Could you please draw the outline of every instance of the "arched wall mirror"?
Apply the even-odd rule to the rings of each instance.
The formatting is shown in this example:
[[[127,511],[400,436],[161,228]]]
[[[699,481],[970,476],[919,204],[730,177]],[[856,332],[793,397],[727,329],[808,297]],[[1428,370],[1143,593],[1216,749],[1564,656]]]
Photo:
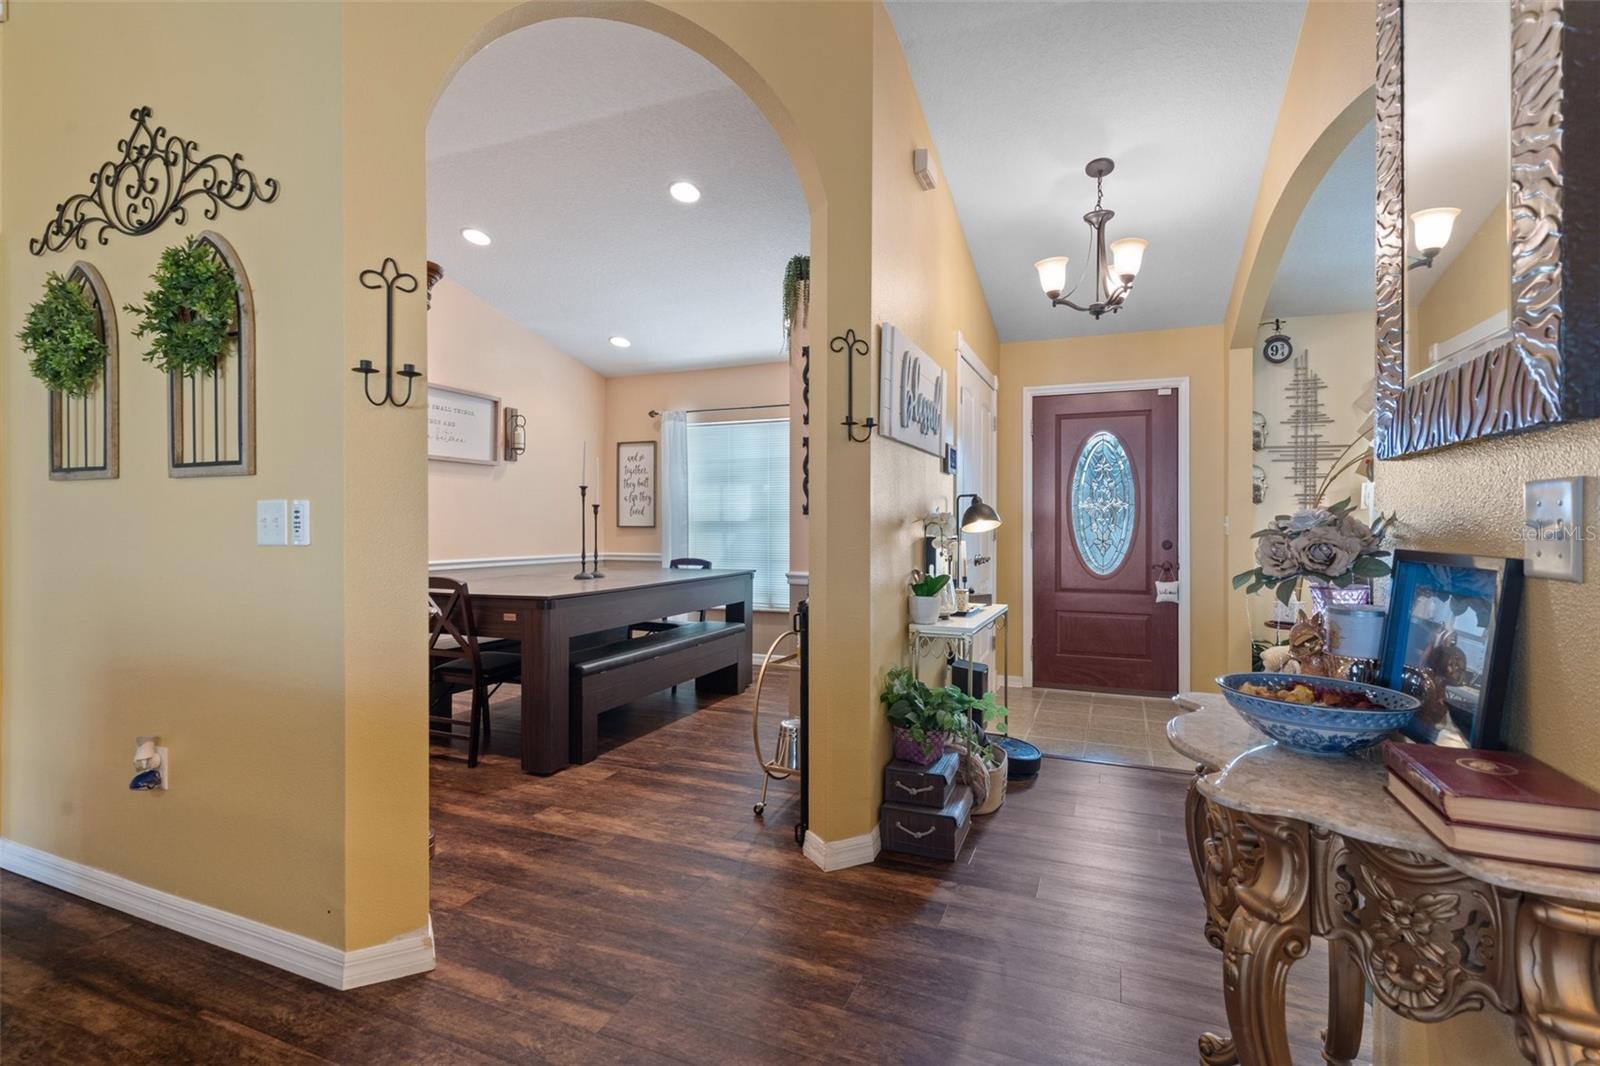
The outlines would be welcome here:
[[[1377,346],[1374,429],[1377,458],[1392,459],[1492,436],[1600,415],[1600,293],[1596,289],[1600,239],[1578,214],[1580,206],[1592,216],[1600,187],[1600,109],[1572,105],[1600,94],[1596,48],[1600,4],[1555,0],[1379,0],[1377,71]]]

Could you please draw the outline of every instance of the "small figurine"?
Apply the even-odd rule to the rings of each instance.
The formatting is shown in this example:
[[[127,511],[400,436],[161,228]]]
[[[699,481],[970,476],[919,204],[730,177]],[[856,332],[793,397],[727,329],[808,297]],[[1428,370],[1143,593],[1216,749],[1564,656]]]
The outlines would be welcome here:
[[[1288,644],[1291,657],[1288,672],[1325,677],[1333,675],[1333,664],[1325,650],[1327,643],[1323,616],[1319,611],[1309,616],[1303,611],[1297,611],[1297,620],[1289,631]]]

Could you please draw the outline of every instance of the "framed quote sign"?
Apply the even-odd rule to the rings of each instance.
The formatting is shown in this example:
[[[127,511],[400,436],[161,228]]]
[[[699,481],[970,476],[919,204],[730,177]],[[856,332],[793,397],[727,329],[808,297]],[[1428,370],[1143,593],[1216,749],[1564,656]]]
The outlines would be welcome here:
[[[488,465],[497,462],[500,433],[500,400],[494,396],[430,384],[427,389],[428,409],[428,459]]]
[[[880,351],[881,369],[878,432],[882,435],[937,456],[944,455],[945,370],[938,362],[920,350],[904,333],[886,323],[881,326]]]
[[[657,442],[653,441],[618,442],[617,448],[616,505],[617,526],[623,528],[652,528],[656,527],[657,495]]]

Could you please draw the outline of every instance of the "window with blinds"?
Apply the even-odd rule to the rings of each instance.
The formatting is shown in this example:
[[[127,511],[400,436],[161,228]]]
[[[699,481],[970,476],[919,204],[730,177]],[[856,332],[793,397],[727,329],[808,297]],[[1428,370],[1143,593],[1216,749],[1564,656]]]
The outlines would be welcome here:
[[[689,555],[710,560],[715,568],[754,569],[754,608],[789,609],[789,591],[786,575],[789,559],[789,420],[771,420],[690,423],[687,432]]]

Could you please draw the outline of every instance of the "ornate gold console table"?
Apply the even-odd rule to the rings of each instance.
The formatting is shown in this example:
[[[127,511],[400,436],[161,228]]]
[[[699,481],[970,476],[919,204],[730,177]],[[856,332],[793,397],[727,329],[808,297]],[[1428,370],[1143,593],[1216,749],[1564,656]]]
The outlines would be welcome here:
[[[1516,1016],[1517,1043],[1528,1060],[1547,1066],[1600,1063],[1600,879],[1598,875],[1459,855],[1443,849],[1384,791],[1385,771],[1376,757],[1325,759],[1282,750],[1243,721],[1217,694],[1191,694],[1177,699],[1181,712],[1167,724],[1171,745],[1198,763],[1188,800],[1187,840],[1207,910],[1205,938],[1223,953],[1223,989],[1232,1036],[1201,1035],[1200,1061],[1210,1065],[1287,1066],[1291,1061],[1286,1029],[1285,990],[1289,966],[1308,952],[1312,935],[1327,938],[1330,958],[1329,1015],[1322,1056],[1331,1064],[1349,1063],[1360,1045],[1365,988],[1403,1017],[1428,1023],[1487,1006]]]

